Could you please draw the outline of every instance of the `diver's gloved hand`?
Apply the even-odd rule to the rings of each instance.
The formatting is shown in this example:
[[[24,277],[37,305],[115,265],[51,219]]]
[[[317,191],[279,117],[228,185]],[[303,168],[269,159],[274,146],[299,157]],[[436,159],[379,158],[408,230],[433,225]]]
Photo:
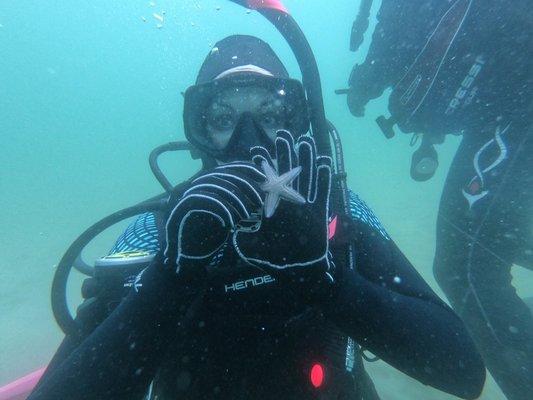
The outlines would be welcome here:
[[[255,227],[249,228],[237,226],[233,238],[234,247],[241,258],[254,265],[275,271],[290,270],[301,276],[300,271],[316,272],[315,276],[324,277],[329,269],[328,248],[328,215],[331,180],[331,159],[327,157],[317,157],[314,140],[309,137],[300,137],[295,145],[292,135],[286,131],[279,131],[275,142],[277,171],[271,155],[264,147],[255,147],[251,150],[253,160],[262,169],[266,176],[266,182],[261,185],[266,196],[262,218]]]
[[[353,116],[358,117],[364,117],[365,113],[365,107],[366,103],[361,99],[359,93],[352,87],[350,87],[347,94],[347,103],[350,111]]]
[[[164,251],[164,263],[166,267],[180,274],[185,270],[194,271],[194,267],[205,267],[225,242],[234,226],[242,220],[251,218],[254,213],[259,213],[263,205],[264,196],[259,186],[264,179],[264,175],[254,165],[241,162],[236,162],[217,167],[194,180],[190,188],[178,198],[171,198],[172,209],[166,224],[166,247]]]

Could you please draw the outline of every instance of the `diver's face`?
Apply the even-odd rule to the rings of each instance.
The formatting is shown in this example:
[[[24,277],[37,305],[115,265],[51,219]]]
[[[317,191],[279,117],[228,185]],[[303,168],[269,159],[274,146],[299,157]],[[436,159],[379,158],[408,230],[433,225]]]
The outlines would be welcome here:
[[[207,133],[215,148],[218,150],[224,149],[228,144],[243,113],[248,113],[252,115],[256,123],[260,125],[271,140],[274,141],[276,136],[276,132],[285,127],[285,110],[279,96],[264,88],[251,86],[245,87],[228,88],[217,95],[210,104],[207,110],[206,115],[207,122],[206,127]]]

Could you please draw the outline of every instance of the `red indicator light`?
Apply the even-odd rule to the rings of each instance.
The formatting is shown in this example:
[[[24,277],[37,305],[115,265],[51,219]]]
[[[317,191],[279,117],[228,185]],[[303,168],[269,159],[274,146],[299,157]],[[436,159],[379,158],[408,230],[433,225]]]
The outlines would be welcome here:
[[[318,388],[322,386],[324,382],[325,373],[324,368],[321,364],[317,363],[314,363],[312,367],[310,373],[310,380],[313,387]]]

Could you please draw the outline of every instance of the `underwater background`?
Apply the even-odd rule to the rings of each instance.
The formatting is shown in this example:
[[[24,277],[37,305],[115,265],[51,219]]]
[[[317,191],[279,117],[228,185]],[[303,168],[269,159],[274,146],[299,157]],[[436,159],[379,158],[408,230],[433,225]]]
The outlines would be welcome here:
[[[0,386],[47,363],[63,337],[53,318],[50,305],[50,289],[54,269],[66,248],[88,226],[110,213],[162,192],[148,166],[148,153],[159,144],[184,139],[181,113],[183,104],[181,92],[194,82],[199,66],[215,42],[232,33],[255,34],[270,43],[284,61],[293,76],[299,77],[297,66],[288,46],[277,32],[262,16],[224,0],[140,1],[0,0],[0,224]],[[346,87],[351,67],[365,58],[380,1],[374,2],[371,24],[359,53],[348,52],[350,32],[360,1],[284,0],[286,5],[303,29],[315,53],[321,73],[326,111],[342,135],[350,187],[371,206],[394,240],[433,288],[442,296],[431,272],[435,242],[435,224],[440,196],[446,173],[461,138],[449,136],[439,148],[440,167],[432,181],[417,184],[408,176],[411,155],[410,136],[399,134],[392,140],[386,140],[373,120],[386,111],[386,96],[370,103],[365,118],[357,119],[350,115],[344,96],[335,95],[333,90]],[[415,381],[381,362],[366,365],[383,399],[450,399],[454,398]],[[189,177],[201,165],[184,152],[164,157],[163,168],[174,183]],[[515,283],[521,296],[533,296],[533,280],[525,272],[515,271]],[[94,256],[106,254],[118,233],[119,228],[100,237]],[[496,400],[504,398],[490,377],[481,399]],[[73,277],[69,295],[74,308],[79,300],[80,276]]]

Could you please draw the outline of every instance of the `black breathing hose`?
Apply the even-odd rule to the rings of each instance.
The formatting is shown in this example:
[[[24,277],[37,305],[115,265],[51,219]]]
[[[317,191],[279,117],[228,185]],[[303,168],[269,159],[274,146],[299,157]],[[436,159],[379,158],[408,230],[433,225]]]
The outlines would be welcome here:
[[[161,145],[157,147],[150,153],[149,158],[149,163],[151,170],[155,177],[168,194],[174,189],[174,187],[162,172],[159,166],[158,161],[160,155],[166,152],[173,151],[187,150],[191,150],[191,146],[188,142],[184,141],[179,141],[177,142],[171,142]]]
[[[188,142],[171,142],[154,148],[149,157],[149,165],[155,177],[165,190],[165,192],[135,205],[116,212],[106,217],[94,224],[81,234],[69,247],[58,264],[52,283],[51,296],[52,310],[57,323],[65,334],[76,335],[81,331],[70,312],[66,297],[67,282],[71,271],[73,267],[83,274],[90,276],[94,276],[94,268],[83,261],[82,254],[85,247],[99,234],[110,227],[126,219],[148,212],[158,212],[164,210],[169,193],[174,190],[178,190],[188,184],[189,179],[175,188],[161,171],[158,161],[161,154],[170,151],[190,150],[191,148]]]
[[[255,9],[274,25],[289,45],[298,63],[302,76],[302,82],[307,95],[308,106],[312,132],[317,144],[317,150],[320,155],[332,157],[332,152],[329,140],[328,124],[325,114],[319,70],[312,50],[303,32],[297,23],[287,11],[280,0],[229,0],[249,9]]]
[[[345,168],[341,139],[337,130],[333,123],[328,120],[329,133],[331,136],[334,146],[335,161],[336,171],[333,184],[337,190],[333,191],[336,196],[333,196],[334,203],[334,208],[336,212],[342,212],[347,216],[351,215],[349,199],[349,192],[347,184],[347,174]],[[355,253],[352,244],[347,244],[346,259],[349,269],[353,269],[355,265]]]
[[[295,56],[301,71],[303,85],[307,94],[309,114],[313,135],[316,141],[318,153],[324,156],[332,156],[331,146],[329,141],[328,126],[325,114],[319,70],[312,50],[304,34],[296,22],[291,15],[276,10],[268,9],[262,9],[258,11],[267,18],[278,30],[286,40]]]
[[[153,198],[135,205],[116,212],[106,217],[94,224],[79,236],[71,245],[67,250],[58,264],[53,279],[51,293],[51,301],[53,314],[58,324],[64,333],[77,335],[80,331],[78,326],[71,314],[67,304],[66,293],[68,278],[72,269],[84,248],[99,234],[109,227],[123,220],[145,212],[156,212],[161,210],[166,203],[167,192]],[[84,273],[92,275],[92,271],[84,271]]]

